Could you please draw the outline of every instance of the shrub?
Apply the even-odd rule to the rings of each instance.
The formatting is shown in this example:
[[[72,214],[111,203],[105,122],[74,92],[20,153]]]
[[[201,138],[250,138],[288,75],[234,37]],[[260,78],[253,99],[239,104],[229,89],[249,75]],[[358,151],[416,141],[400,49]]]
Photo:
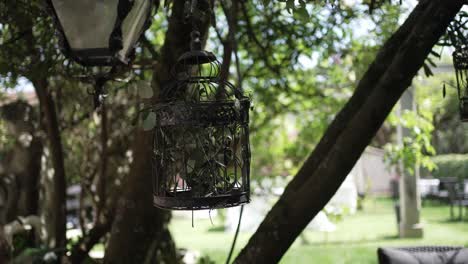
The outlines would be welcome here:
[[[435,178],[454,177],[461,179],[468,179],[468,155],[458,154],[448,154],[446,155],[439,155],[432,158],[437,167],[433,172],[432,170],[432,174]]]

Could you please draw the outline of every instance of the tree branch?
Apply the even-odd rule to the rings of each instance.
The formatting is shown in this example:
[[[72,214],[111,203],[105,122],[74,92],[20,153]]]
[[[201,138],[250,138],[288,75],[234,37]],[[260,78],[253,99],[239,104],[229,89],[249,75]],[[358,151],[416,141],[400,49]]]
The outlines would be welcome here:
[[[113,218],[107,217],[105,221],[96,224],[87,234],[80,238],[78,242],[74,245],[71,250],[71,254],[69,258],[73,264],[81,264],[88,256],[89,251],[100,241],[100,239],[110,231],[112,223],[109,219]]]
[[[96,209],[95,218],[95,224],[98,224],[100,221],[101,215],[106,205],[106,181],[108,166],[108,145],[107,147],[108,141],[108,115],[106,103],[104,102],[101,107],[101,123],[100,146],[100,167],[99,176],[97,184],[97,191],[98,201]]]

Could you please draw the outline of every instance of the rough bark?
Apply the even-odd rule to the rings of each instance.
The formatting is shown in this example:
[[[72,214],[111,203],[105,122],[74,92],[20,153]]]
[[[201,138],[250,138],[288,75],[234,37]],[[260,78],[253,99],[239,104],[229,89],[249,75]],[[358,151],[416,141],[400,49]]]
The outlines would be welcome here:
[[[13,162],[11,159],[9,165],[16,163],[21,166],[21,170],[16,172],[8,166],[4,166],[7,168],[6,173],[0,175],[0,177],[9,178],[9,183],[4,185],[6,197],[2,197],[5,199],[5,205],[0,211],[0,222],[7,223],[17,219],[18,216],[38,215],[39,185],[41,166],[41,157],[43,148],[41,140],[35,136],[28,147],[20,146],[15,146],[13,150],[9,154],[13,155]]]
[[[119,201],[115,219],[112,227],[110,240],[106,250],[105,259],[105,263],[143,263],[149,248],[154,240],[159,240],[163,230],[167,228],[166,223],[168,219],[169,215],[161,211],[155,209],[152,204],[151,163],[151,148],[152,142],[150,133],[139,132],[133,143],[133,161],[130,174],[124,181],[122,191],[122,197]],[[161,248],[167,247],[167,250],[174,251],[169,245],[161,245]],[[161,241],[161,244],[166,243],[166,241]]]
[[[28,147],[19,151],[25,152],[23,156],[20,160],[23,171],[16,174],[12,174],[12,180],[9,186],[8,199],[8,204],[5,211],[5,222],[10,222],[15,220],[19,216],[37,215],[39,207],[38,200],[39,202],[39,183],[41,168],[41,160],[43,148],[41,140],[35,136]],[[16,152],[17,150],[12,151]]]
[[[175,247],[167,226],[170,216],[168,212],[154,208],[152,202],[152,168],[151,164],[152,150],[152,133],[137,130],[132,148],[133,160],[130,173],[123,183],[122,199],[120,199],[105,256],[105,263],[176,263]],[[191,25],[184,23],[184,1],[173,1],[172,14],[169,20],[169,26],[161,53],[160,59],[154,69],[153,85],[156,97],[159,93],[160,87],[171,77],[170,71],[181,54],[189,50]],[[198,27],[202,36],[206,36],[209,20],[209,12]]]
[[[338,115],[312,154],[307,160],[294,179],[289,185],[283,195],[268,214],[258,229],[238,256],[234,263],[274,263],[278,262],[303,229],[326,204],[334,194],[384,121],[423,63],[425,59],[448,25],[465,2],[458,0],[425,0],[420,2],[407,20],[397,32],[390,38],[381,50],[373,63],[358,85],[354,95]]]
[[[34,135],[29,148],[30,154],[30,158],[26,166],[26,172],[23,178],[19,204],[19,214],[23,216],[37,215],[39,206],[38,202],[39,200],[39,184],[41,168],[41,160],[43,149],[43,145],[41,140]]]
[[[47,222],[47,226],[50,227],[49,234],[49,246],[55,248],[65,248],[66,244],[66,208],[65,204],[66,198],[66,175],[64,165],[64,155],[57,113],[53,98],[50,93],[47,80],[44,78],[32,79],[40,104],[41,114],[44,123],[44,127],[47,134],[49,148],[52,162],[53,174],[51,193],[48,194],[47,206],[43,208],[46,212]]]
[[[0,208],[0,222],[7,223],[13,221],[19,216],[37,215],[39,194],[38,189],[41,167],[41,159],[43,148],[42,142],[37,133],[35,127],[37,123],[36,114],[32,106],[25,102],[21,101],[17,101],[0,107],[0,116],[8,125],[10,134],[14,135],[16,142],[12,149],[7,152],[4,158],[0,163],[0,175],[4,189],[2,194],[7,196],[2,197],[6,202],[3,208]],[[32,137],[31,141],[19,140],[21,135],[27,135]],[[8,177],[9,181],[5,181]]]

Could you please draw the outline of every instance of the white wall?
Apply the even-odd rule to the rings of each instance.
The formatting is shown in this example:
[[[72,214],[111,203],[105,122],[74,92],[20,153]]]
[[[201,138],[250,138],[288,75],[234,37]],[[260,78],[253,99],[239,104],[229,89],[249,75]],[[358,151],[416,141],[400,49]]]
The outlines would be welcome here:
[[[372,147],[367,147],[365,151],[360,158],[351,172],[354,176],[357,189],[359,193],[385,195],[391,194],[390,182],[395,176],[394,169],[388,168],[384,161],[384,151],[380,149]]]

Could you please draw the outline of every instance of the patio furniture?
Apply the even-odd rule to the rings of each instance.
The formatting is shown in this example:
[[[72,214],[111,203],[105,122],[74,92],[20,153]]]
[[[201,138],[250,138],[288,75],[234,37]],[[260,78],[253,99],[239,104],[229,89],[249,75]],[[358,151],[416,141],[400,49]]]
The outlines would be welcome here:
[[[423,201],[426,199],[438,199],[438,197],[440,181],[439,179],[425,178],[421,178],[418,182],[418,186],[421,197],[421,198],[425,199]]]
[[[468,193],[464,190],[466,190],[466,180],[462,182],[453,182],[449,184],[447,184],[448,195],[450,206],[450,216],[452,220],[455,219],[454,214],[454,207],[458,207],[458,220],[462,220],[463,218],[463,208],[465,208],[465,214],[468,214],[467,207],[468,209]]]
[[[418,186],[423,205],[426,200],[430,200],[437,201],[444,203],[449,203],[449,193],[448,188],[453,185],[457,183],[457,178],[449,177],[437,179],[431,178],[421,178],[418,182]]]
[[[468,263],[468,249],[463,247],[441,246],[420,246],[418,247],[385,248],[378,248],[377,252],[379,264],[419,264],[423,263],[428,264],[464,264]]]
[[[437,195],[439,199],[440,200],[450,202],[450,190],[453,190],[453,186],[457,184],[458,180],[457,178],[453,177],[447,177],[445,178],[441,178],[438,190],[438,194]]]

